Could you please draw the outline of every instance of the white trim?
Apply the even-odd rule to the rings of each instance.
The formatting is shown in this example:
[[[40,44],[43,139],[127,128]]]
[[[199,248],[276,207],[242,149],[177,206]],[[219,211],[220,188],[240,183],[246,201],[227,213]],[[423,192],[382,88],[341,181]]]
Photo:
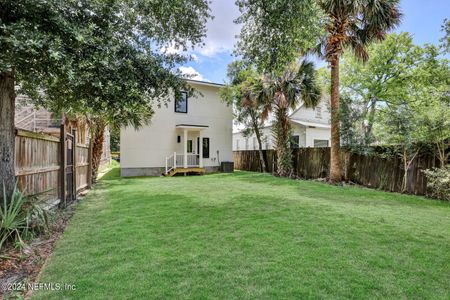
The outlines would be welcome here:
[[[180,124],[175,126],[177,129],[181,129],[194,130],[201,130],[199,131],[209,128],[209,126],[197,125],[190,125],[184,124]]]
[[[211,82],[201,81],[189,79],[184,79],[189,83],[201,85],[215,87],[220,88],[226,85],[222,84],[216,83]]]
[[[331,127],[331,125],[320,123],[309,122],[300,120],[291,119],[291,122],[305,126],[312,126],[317,128],[321,128],[330,129]]]

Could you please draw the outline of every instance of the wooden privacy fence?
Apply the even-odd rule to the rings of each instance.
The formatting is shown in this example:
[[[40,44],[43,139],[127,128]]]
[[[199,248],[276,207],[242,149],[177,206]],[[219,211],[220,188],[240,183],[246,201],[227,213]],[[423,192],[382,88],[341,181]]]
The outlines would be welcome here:
[[[370,155],[365,155],[342,151],[341,160],[345,179],[352,182],[365,186],[395,192],[401,192],[402,183],[404,172],[401,158],[397,156],[384,157],[376,154]],[[309,179],[323,178],[327,177],[329,173],[330,157],[330,148],[301,148],[293,150],[293,160],[294,172],[298,177]],[[423,170],[438,166],[439,162],[432,154],[426,153],[422,153],[413,161],[408,172],[407,193],[419,195],[425,195],[427,191],[426,177]],[[235,168],[240,170],[255,171],[261,171],[258,151],[234,151],[234,160]],[[272,172],[276,171],[276,152],[273,150],[263,150],[268,166],[268,172]]]
[[[76,144],[76,130],[73,130],[71,134],[66,133],[62,124],[59,138],[48,134],[16,129],[15,148],[16,161],[15,170],[19,189],[26,195],[37,195],[45,197],[50,200],[57,199],[61,199],[64,205],[75,199],[77,194],[84,189],[90,187],[91,162],[91,149],[88,145]]]

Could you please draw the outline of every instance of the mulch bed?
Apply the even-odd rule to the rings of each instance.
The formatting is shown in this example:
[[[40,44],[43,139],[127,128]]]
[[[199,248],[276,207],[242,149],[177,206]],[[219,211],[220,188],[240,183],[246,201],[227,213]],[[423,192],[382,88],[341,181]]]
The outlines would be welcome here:
[[[49,231],[35,239],[26,245],[24,249],[16,249],[10,245],[0,256],[0,300],[11,298],[29,298],[32,292],[26,288],[26,284],[36,282],[40,272],[47,259],[53,252],[56,242],[63,233],[70,219],[74,212],[77,200],[64,210],[56,210],[54,220],[50,226]],[[18,285],[22,287],[20,291],[15,290],[11,291],[12,285]]]

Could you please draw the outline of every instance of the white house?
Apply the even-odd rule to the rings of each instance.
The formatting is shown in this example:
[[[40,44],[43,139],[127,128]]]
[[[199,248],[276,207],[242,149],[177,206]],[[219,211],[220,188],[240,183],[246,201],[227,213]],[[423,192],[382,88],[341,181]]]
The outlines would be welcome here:
[[[329,97],[324,97],[316,108],[306,108],[303,104],[290,114],[290,118],[292,127],[292,131],[293,147],[326,147],[330,146],[331,131],[330,120]],[[258,143],[255,135],[244,137],[242,131],[233,133],[233,151],[252,150],[258,150]],[[271,126],[267,126],[262,129],[263,141],[263,149],[274,149],[274,144]]]
[[[141,176],[195,172],[213,172],[219,169],[221,162],[232,161],[232,125],[233,119],[232,108],[222,102],[218,93],[222,85],[213,83],[189,80],[189,84],[202,94],[195,97],[188,97],[186,92],[182,92],[182,98],[177,101],[172,97],[166,106],[155,108],[155,113],[149,125],[137,130],[131,127],[123,128],[120,135],[121,155],[121,176]]]

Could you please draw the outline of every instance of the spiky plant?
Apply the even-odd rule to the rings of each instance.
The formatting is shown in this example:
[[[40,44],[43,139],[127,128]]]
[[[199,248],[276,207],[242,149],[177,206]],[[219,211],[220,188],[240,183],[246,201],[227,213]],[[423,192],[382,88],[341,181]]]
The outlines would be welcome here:
[[[22,192],[21,193],[17,187],[17,182],[14,188],[9,200],[6,195],[5,184],[3,183],[3,200],[0,206],[0,252],[7,241],[12,241],[20,246],[24,246],[24,239],[33,233],[48,230],[48,214],[40,201],[37,197],[25,197]]]
[[[331,148],[330,181],[335,182],[340,182],[342,175],[340,160],[340,139],[339,116],[339,61],[341,56],[346,48],[352,49],[355,55],[365,61],[369,58],[365,47],[372,42],[383,40],[387,32],[399,24],[401,18],[401,14],[399,10],[399,4],[400,0],[318,0],[318,3],[328,18],[326,25],[327,35],[324,41],[318,46],[321,53],[327,60],[331,68]]]
[[[289,118],[289,111],[296,108],[303,100],[305,107],[314,107],[319,103],[321,95],[320,88],[316,80],[316,72],[313,63],[304,59],[300,64],[294,64],[287,69],[283,74],[279,75],[273,74],[264,78],[263,88],[263,92],[259,98],[263,103],[264,107],[263,114],[263,118],[267,118],[270,112],[273,112],[275,120],[273,126],[273,132],[275,143],[275,148],[277,155],[277,175],[287,177],[292,176],[292,154],[290,148],[290,138],[291,126]]]

